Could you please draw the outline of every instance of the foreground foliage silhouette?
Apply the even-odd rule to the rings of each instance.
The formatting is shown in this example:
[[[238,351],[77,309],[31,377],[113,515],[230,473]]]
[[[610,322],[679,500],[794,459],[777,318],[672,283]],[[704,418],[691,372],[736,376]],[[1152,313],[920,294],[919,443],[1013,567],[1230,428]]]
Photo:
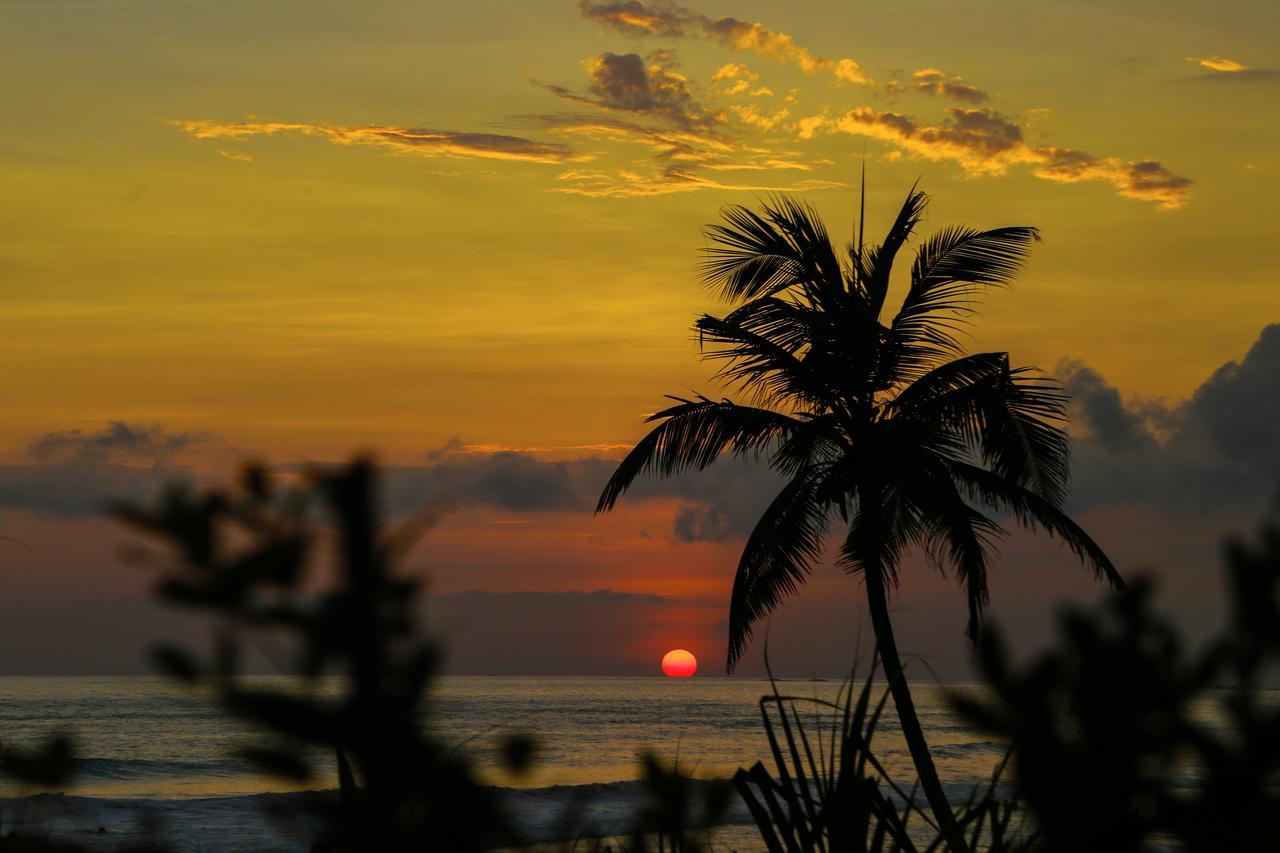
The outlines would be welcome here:
[[[904,553],[920,547],[939,568],[952,567],[968,598],[970,636],[976,636],[988,596],[987,571],[994,543],[1006,532],[988,509],[1060,538],[1101,577],[1120,587],[1123,581],[1099,546],[1061,510],[1068,479],[1068,438],[1061,428],[1066,400],[1057,385],[1028,368],[1012,368],[1005,352],[964,355],[956,333],[981,288],[1010,284],[1038,233],[1021,225],[984,231],[960,227],[947,228],[919,244],[903,304],[892,320],[882,321],[894,259],[916,230],[927,206],[927,195],[912,189],[881,244],[865,247],[861,234],[842,257],[815,211],[792,198],[774,197],[757,213],[737,205],[723,210],[724,225],[711,226],[703,279],[735,308],[723,317],[704,315],[694,324],[707,357],[725,363],[718,375],[749,397],[747,403],[705,398],[681,399],[649,418],[660,423],[624,458],[603,491],[596,510],[610,510],[638,476],[666,477],[704,469],[724,454],[763,456],[786,481],[747,539],[734,580],[730,604],[728,669],[740,659],[755,624],[797,589],[823,554],[825,536],[835,516],[844,524],[839,565],[863,581],[877,645],[904,735],[932,812],[954,850],[965,849],[921,730],[895,639],[887,603]]]
[[[774,681],[773,692],[760,698],[760,709],[773,763],[772,772],[759,760],[749,769],[739,769],[732,782],[747,805],[767,852],[779,853],[935,853],[948,842],[918,801],[916,785],[906,789],[889,775],[876,756],[873,744],[889,694],[878,681],[875,657],[859,689],[852,675],[834,701],[782,694]],[[997,794],[1006,766],[1001,761],[987,786],[974,790],[956,812],[956,825],[969,849],[1001,853],[1030,850],[1027,841],[1018,837],[1015,803]],[[821,719],[823,715],[831,717],[826,727]]]
[[[988,698],[955,697],[956,708],[973,722],[1011,743],[1015,756],[1013,782],[1038,836],[1035,850],[1050,853],[1087,850],[1140,851],[1160,847],[1200,852],[1280,850],[1280,710],[1269,687],[1280,672],[1280,513],[1276,511],[1253,543],[1231,541],[1227,551],[1228,624],[1200,651],[1190,651],[1174,626],[1152,609],[1150,583],[1137,583],[1098,608],[1063,613],[1056,645],[1023,668],[1013,666],[997,631],[985,633],[981,645],[982,675],[991,692]]]
[[[312,849],[332,851],[477,851],[514,840],[489,789],[480,786],[458,752],[424,732],[426,691],[436,667],[436,650],[416,632],[417,581],[392,573],[392,565],[411,538],[386,535],[378,519],[374,467],[359,461],[344,470],[311,473],[304,488],[276,489],[264,468],[248,468],[239,493],[189,491],[175,485],[155,509],[122,508],[115,515],[164,541],[174,561],[156,587],[164,600],[213,615],[221,627],[214,652],[206,658],[169,645],[156,650],[156,661],[169,673],[189,683],[211,687],[227,710],[271,734],[267,741],[244,748],[242,756],[272,774],[302,782],[314,777],[313,756],[317,751],[336,760],[340,787],[338,801],[318,796],[307,804],[321,832]],[[242,676],[245,645],[265,634],[294,643],[293,670],[304,679],[300,690],[275,689]],[[335,541],[337,578],[327,588],[319,577],[316,554],[327,532],[314,513],[323,510]],[[341,676],[337,694],[323,690],[321,675]],[[529,751],[514,744],[505,752],[517,764]]]

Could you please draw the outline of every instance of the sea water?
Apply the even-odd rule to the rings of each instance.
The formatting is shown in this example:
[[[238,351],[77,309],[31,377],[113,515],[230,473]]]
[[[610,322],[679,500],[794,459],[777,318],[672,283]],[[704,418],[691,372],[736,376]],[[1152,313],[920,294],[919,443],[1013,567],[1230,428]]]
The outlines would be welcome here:
[[[75,783],[59,795],[19,798],[32,792],[5,790],[0,808],[1,833],[22,824],[24,831],[77,839],[105,849],[160,827],[181,850],[212,851],[255,850],[306,851],[307,842],[263,814],[263,805],[285,801],[297,787],[262,774],[235,757],[239,747],[260,742],[263,735],[226,716],[211,696],[155,678],[47,678],[0,678],[0,741],[11,748],[30,748],[52,733],[67,733],[75,738],[78,770]],[[767,680],[717,678],[457,677],[440,678],[433,690],[426,726],[469,756],[484,781],[505,789],[503,798],[532,838],[549,838],[548,831],[573,806],[592,829],[605,834],[622,834],[645,793],[637,782],[639,754],[648,751],[700,778],[725,778],[761,759],[772,770],[759,700],[772,689]],[[946,700],[946,693],[976,689],[966,685],[919,684],[912,689],[944,783],[959,796],[987,781],[1005,749],[957,720]],[[912,769],[889,703],[876,737],[876,753],[891,774],[909,785]],[[513,734],[531,735],[538,745],[531,772],[516,777],[502,769],[497,745]],[[736,803],[715,835],[718,849],[755,850],[746,810]],[[784,695],[834,700],[842,686],[838,682],[786,681],[776,684]],[[336,787],[331,757],[317,754],[318,777],[306,787],[320,789]],[[808,719],[810,735],[828,737],[833,723],[830,710]],[[259,686],[289,687],[287,680],[262,677]]]

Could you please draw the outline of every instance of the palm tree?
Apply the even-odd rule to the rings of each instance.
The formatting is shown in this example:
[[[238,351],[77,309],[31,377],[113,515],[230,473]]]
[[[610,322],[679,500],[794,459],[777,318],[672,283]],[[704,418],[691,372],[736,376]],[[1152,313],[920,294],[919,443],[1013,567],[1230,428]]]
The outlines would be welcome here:
[[[1122,580],[1103,551],[1062,511],[1069,471],[1069,440],[1062,428],[1066,399],[1058,385],[1027,367],[1011,368],[1007,352],[964,354],[957,336],[983,287],[1009,285],[1039,233],[1032,227],[947,228],[923,241],[916,251],[904,302],[890,322],[882,321],[893,261],[919,225],[929,198],[913,188],[880,246],[864,246],[861,233],[842,258],[813,208],[787,197],[770,197],[759,214],[738,205],[721,211],[724,224],[709,227],[703,277],[734,308],[722,318],[703,314],[695,324],[706,357],[724,363],[717,376],[737,388],[748,400],[680,399],[648,419],[659,424],[622,460],[600,497],[597,511],[608,511],[639,475],[666,477],[706,468],[723,454],[762,456],[786,481],[748,537],[735,575],[730,602],[728,671],[740,660],[754,626],[797,589],[823,554],[825,536],[836,518],[843,532],[838,565],[863,581],[874,634],[902,729],[931,810],[954,851],[964,849],[920,726],[898,652],[888,606],[902,557],[920,548],[941,571],[951,566],[968,599],[968,635],[975,638],[988,597],[988,569],[1004,515],[1063,540],[1099,576],[1119,588]]]

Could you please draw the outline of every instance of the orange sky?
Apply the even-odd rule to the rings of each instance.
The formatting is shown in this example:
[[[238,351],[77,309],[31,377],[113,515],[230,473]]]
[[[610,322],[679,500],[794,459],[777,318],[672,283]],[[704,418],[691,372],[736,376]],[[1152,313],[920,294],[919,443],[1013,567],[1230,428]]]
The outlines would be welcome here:
[[[447,499],[458,507],[423,550],[438,595],[618,592],[617,600],[539,599],[544,627],[559,623],[582,671],[636,671],[666,644],[721,654],[723,605],[744,528],[770,481],[736,471],[651,491],[609,518],[590,515],[590,494],[666,393],[716,392],[688,329],[697,312],[719,309],[695,279],[701,228],[727,203],[751,203],[767,189],[802,191],[840,235],[851,227],[856,169],[866,159],[870,229],[880,229],[914,180],[935,196],[927,226],[1036,224],[1044,235],[1018,288],[991,296],[971,343],[1062,374],[1077,392],[1078,502],[1131,565],[1163,564],[1175,579],[1212,555],[1221,527],[1251,525],[1280,471],[1274,451],[1228,415],[1261,422],[1280,410],[1264,326],[1280,319],[1273,248],[1279,236],[1275,44],[1280,28],[1276,4],[998,2],[963,11],[935,0],[822,9],[751,2],[720,6],[619,2],[377,4],[16,0],[0,7],[0,72],[17,83],[1,95],[7,128],[0,146],[0,362],[7,366],[0,408],[0,532],[22,544],[0,542],[0,609],[141,601],[147,581],[113,554],[120,534],[95,516],[108,497],[144,497],[173,475],[225,479],[243,460],[336,461],[364,448],[404,470],[398,508]],[[101,659],[31,652],[35,638],[11,626],[0,670],[137,669],[136,642]],[[963,602],[930,579],[913,580],[899,601],[926,609],[919,640],[964,671],[951,636],[926,624],[962,623]],[[858,619],[856,585],[831,577],[788,618],[797,638],[812,624],[849,632],[831,601]],[[567,653],[549,640],[517,660],[459,641],[456,659],[473,668],[559,672]],[[1004,601],[1044,614],[1060,588],[1036,575]],[[624,636],[604,644],[598,620],[630,620]],[[843,669],[844,647],[823,654],[820,667]]]

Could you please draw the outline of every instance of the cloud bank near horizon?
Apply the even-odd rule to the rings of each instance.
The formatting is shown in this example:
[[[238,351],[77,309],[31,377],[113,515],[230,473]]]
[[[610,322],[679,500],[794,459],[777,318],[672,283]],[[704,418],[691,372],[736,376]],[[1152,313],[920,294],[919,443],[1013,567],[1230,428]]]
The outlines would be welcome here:
[[[1143,504],[1164,511],[1234,508],[1256,512],[1280,489],[1280,444],[1275,441],[1274,426],[1280,419],[1280,325],[1266,325],[1241,360],[1219,366],[1185,402],[1128,400],[1097,371],[1076,361],[1064,360],[1056,371],[1073,399],[1073,424],[1080,432],[1073,444],[1072,508],[1083,510]],[[37,436],[26,445],[26,463],[0,466],[0,507],[56,516],[81,517],[99,512],[109,501],[149,499],[169,478],[193,479],[194,469],[183,463],[182,453],[217,443],[208,433],[172,432],[160,427],[113,422],[96,431],[64,430]],[[616,465],[618,443],[603,444],[590,456],[551,460],[536,449],[501,449],[454,440],[425,454],[422,463],[385,467],[387,506],[398,515],[426,507],[487,508],[520,513],[592,514],[601,489]],[[625,501],[666,501],[674,504],[670,527],[663,535],[685,542],[721,542],[745,537],[781,480],[754,458],[728,458],[704,472],[665,480],[639,480]],[[281,470],[298,471],[304,466],[289,464]]]

